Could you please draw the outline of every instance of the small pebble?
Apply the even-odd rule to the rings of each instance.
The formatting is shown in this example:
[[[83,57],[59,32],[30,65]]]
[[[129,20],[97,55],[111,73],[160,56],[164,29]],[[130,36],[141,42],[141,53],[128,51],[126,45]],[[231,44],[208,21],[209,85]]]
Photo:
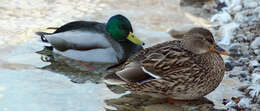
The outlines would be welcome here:
[[[229,74],[230,79],[231,78],[236,77],[238,76],[235,74]]]
[[[225,70],[227,71],[231,71],[234,67],[230,62],[226,62],[225,65]]]
[[[260,48],[260,37],[256,37],[256,39],[252,42],[250,46],[251,48],[256,49]]]
[[[247,76],[247,74],[243,73],[242,73],[239,75],[243,78],[246,78]]]

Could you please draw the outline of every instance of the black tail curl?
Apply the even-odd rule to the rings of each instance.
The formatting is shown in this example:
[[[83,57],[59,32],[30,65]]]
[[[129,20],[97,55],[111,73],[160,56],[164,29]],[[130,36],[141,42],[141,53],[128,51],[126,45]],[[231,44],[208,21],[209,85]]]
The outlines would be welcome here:
[[[45,37],[45,35],[50,35],[52,33],[40,32],[36,32],[35,34],[40,36],[42,41],[44,42],[48,42],[48,41]]]

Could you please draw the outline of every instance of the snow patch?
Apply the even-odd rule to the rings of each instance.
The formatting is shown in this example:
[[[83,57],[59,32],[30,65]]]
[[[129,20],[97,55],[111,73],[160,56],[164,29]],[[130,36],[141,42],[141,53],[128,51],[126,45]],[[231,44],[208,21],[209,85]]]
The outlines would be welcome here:
[[[221,26],[222,25],[231,21],[232,19],[231,15],[227,12],[226,11],[222,11],[224,12],[221,12],[215,15],[211,18],[210,22],[220,22]]]
[[[253,74],[252,75],[252,85],[247,88],[252,91],[249,92],[249,93],[252,98],[259,96],[260,92],[260,73],[255,73]]]
[[[222,31],[222,35],[223,37],[219,44],[226,45],[230,45],[231,41],[231,40],[233,37],[233,33],[235,29],[239,27],[239,24],[235,23],[236,22],[232,22],[227,24],[226,24],[221,27],[220,30]]]

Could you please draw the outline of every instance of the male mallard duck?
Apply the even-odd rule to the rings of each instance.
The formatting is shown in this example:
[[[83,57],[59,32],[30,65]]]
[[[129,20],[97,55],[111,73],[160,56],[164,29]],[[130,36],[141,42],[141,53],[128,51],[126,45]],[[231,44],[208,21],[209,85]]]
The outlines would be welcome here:
[[[58,54],[74,59],[84,61],[91,62],[114,63],[119,63],[125,60],[135,53],[142,49],[143,42],[138,39],[133,33],[133,30],[130,21],[125,17],[121,15],[115,15],[110,18],[106,24],[102,23],[87,21],[77,21],[68,23],[62,26],[52,33],[38,32],[36,34],[40,35],[43,42],[48,42],[54,47],[54,51]],[[48,29],[56,29],[52,27]]]
[[[166,42],[144,49],[139,52],[134,56],[130,57],[119,69],[115,69],[109,74],[104,78],[107,84],[119,84],[127,89],[137,93],[148,94],[157,97],[169,97],[176,100],[190,100],[197,99],[206,95],[213,91],[217,87],[221,81],[224,75],[225,70],[223,58],[219,54],[228,54],[216,44],[212,34],[209,30],[202,28],[192,28],[181,37],[181,39]]]

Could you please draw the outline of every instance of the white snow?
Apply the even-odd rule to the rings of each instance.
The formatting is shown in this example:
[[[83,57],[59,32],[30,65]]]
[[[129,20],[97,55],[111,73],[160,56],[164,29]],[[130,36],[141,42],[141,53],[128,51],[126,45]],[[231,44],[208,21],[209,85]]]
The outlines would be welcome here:
[[[242,8],[241,4],[241,0],[222,0],[226,3],[227,7],[226,9],[229,11],[233,11],[237,10],[237,12],[240,6]]]
[[[254,49],[260,48],[260,37],[258,37],[251,43],[250,47]]]
[[[252,85],[249,87],[247,88],[251,90],[249,93],[252,98],[259,96],[260,92],[260,73],[256,73],[252,74]]]
[[[232,101],[228,102],[225,106],[227,107],[225,108],[230,108],[236,105],[236,103],[235,102],[231,100]]]
[[[256,0],[243,0],[243,4],[245,8],[253,8],[257,7],[257,4]]]
[[[226,45],[230,45],[231,40],[233,37],[233,33],[235,29],[239,27],[239,24],[235,23],[236,22],[233,22],[226,24],[222,26],[221,27],[220,29],[222,33],[223,38],[222,39],[219,43],[219,44]]]
[[[260,65],[257,60],[252,60],[254,61],[250,61],[250,67],[256,67],[260,66]]]
[[[236,106],[240,108],[248,108],[250,105],[250,99],[248,98],[241,98],[239,102],[237,103],[236,103],[232,100],[225,105],[228,110],[229,111],[238,111],[232,108],[235,107],[236,107]]]
[[[237,105],[241,108],[248,108],[250,104],[250,99],[248,98],[242,98]]]
[[[218,22],[222,25],[224,25],[226,23],[230,22],[232,20],[231,15],[226,11],[222,11],[224,12],[221,12],[215,15],[211,18],[210,22]]]

